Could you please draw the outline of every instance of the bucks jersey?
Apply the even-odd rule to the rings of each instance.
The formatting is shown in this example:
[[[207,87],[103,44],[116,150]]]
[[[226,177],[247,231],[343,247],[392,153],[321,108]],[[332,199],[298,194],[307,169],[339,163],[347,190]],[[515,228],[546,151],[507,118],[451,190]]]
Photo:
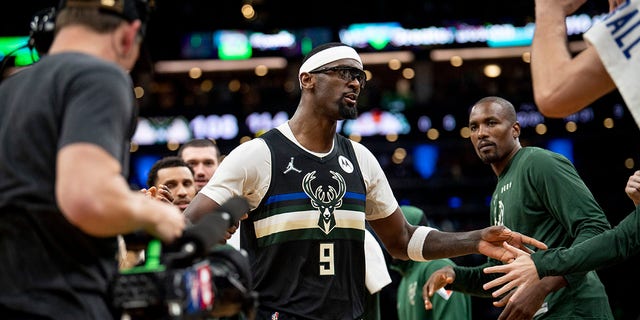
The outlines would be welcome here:
[[[333,150],[325,157],[318,157],[304,150],[285,137],[280,131],[274,129],[261,136],[271,152],[271,180],[268,190],[257,208],[242,222],[241,231],[242,247],[248,252],[254,277],[254,289],[260,293],[260,308],[279,312],[302,319],[356,319],[364,312],[365,282],[364,235],[365,223],[365,186],[351,142],[340,135],[336,136]]]

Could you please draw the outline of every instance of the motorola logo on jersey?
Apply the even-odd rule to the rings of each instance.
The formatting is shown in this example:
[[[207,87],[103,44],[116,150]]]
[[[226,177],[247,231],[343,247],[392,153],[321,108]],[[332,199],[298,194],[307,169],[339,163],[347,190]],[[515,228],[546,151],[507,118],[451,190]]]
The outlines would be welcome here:
[[[341,155],[340,155],[338,159],[339,164],[342,169],[347,173],[351,173],[354,171],[354,167],[351,161],[345,157]]]

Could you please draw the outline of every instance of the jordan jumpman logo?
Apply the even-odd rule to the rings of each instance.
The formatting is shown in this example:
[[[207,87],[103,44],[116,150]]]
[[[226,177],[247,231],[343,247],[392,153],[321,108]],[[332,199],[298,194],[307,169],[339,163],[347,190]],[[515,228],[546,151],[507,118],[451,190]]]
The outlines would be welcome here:
[[[294,167],[293,160],[294,162],[294,157],[291,157],[291,159],[287,166],[286,170],[282,172],[284,173],[282,174],[287,174],[288,172],[293,171],[300,173],[302,171]]]

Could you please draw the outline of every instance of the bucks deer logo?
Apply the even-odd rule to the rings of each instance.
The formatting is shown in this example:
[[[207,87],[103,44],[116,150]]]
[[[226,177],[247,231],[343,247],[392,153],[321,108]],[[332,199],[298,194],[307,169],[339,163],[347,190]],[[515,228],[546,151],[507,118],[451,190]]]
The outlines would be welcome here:
[[[336,227],[336,222],[334,214],[334,210],[341,207],[343,197],[346,192],[346,184],[343,177],[338,172],[330,171],[332,178],[338,182],[338,186],[337,190],[334,186],[329,185],[325,191],[324,186],[320,185],[314,189],[312,186],[312,181],[317,177],[315,176],[316,170],[305,175],[302,182],[302,186],[304,191],[311,200],[311,203],[313,207],[319,210],[320,214],[318,222],[318,226],[326,235]]]

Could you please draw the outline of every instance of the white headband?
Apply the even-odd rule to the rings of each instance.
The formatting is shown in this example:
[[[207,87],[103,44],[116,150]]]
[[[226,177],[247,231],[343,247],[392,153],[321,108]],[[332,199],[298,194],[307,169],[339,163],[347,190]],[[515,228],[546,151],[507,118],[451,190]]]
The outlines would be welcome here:
[[[335,61],[348,58],[356,60],[360,65],[361,69],[363,67],[361,59],[357,52],[352,48],[348,46],[336,46],[321,51],[308,58],[302,65],[299,70],[299,76],[304,72],[309,72],[322,66]]]

